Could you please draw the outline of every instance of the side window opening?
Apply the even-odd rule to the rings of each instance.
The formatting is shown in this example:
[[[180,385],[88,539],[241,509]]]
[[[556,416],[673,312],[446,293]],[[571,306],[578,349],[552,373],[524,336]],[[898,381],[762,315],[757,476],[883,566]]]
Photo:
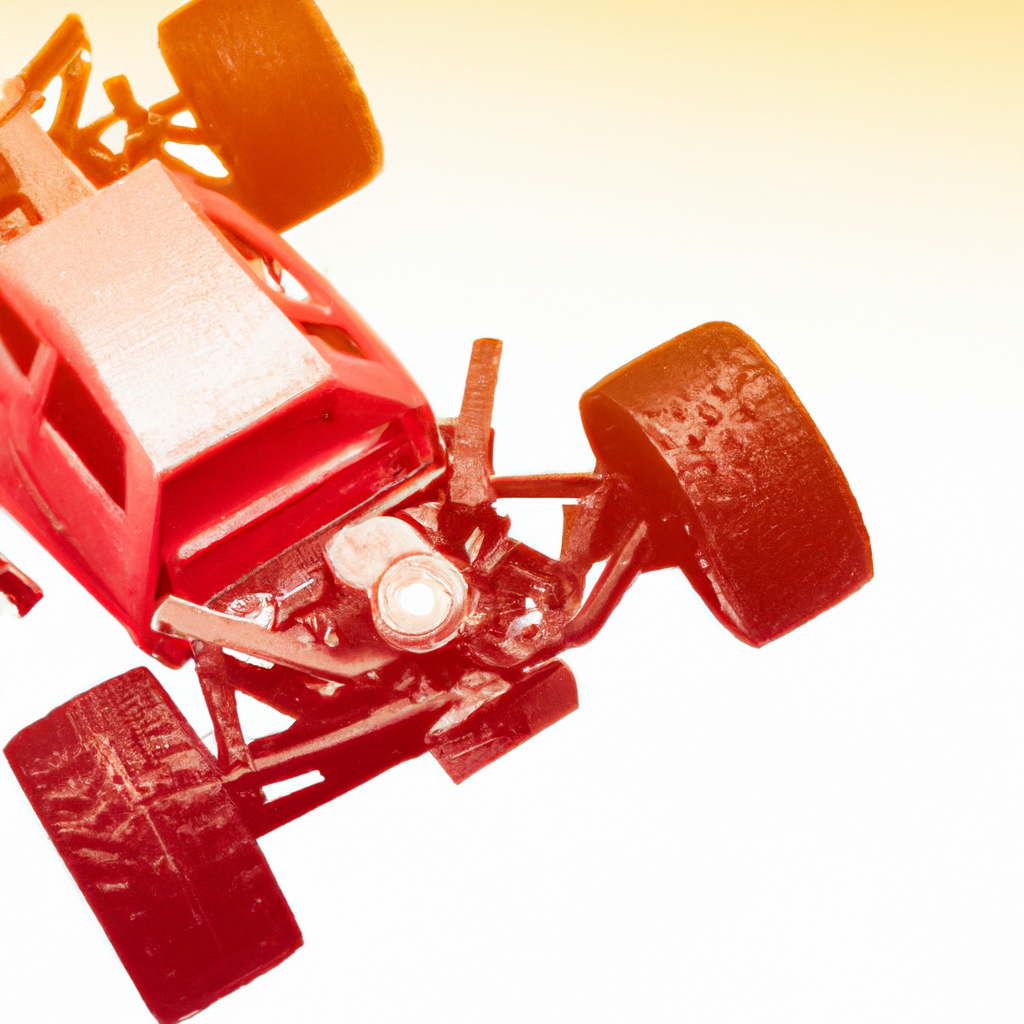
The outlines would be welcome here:
[[[27,376],[30,371],[39,343],[38,339],[21,318],[4,300],[0,297],[0,341],[22,373]]]
[[[305,290],[288,270],[275,258],[264,252],[248,240],[226,226],[215,222],[217,228],[224,237],[237,251],[267,288],[300,302],[310,302]],[[306,335],[317,337],[334,351],[361,358],[365,357],[358,344],[348,331],[338,325],[292,320]]]
[[[350,355],[361,357],[363,355],[355,341],[347,331],[340,327],[330,324],[302,323],[301,327],[306,333],[317,337],[334,350]]]
[[[59,360],[44,412],[45,418],[75,453],[96,480],[119,507],[125,508],[126,492],[126,463],[124,442],[107,418],[95,399],[75,372],[64,360]]]
[[[235,232],[219,224],[218,229],[250,265],[256,274],[272,289],[299,301],[308,301],[308,297],[293,276],[275,259],[262,252]],[[308,335],[317,337],[333,350],[349,355],[365,358],[354,338],[345,329],[336,325],[312,322],[296,322],[297,326]]]
[[[259,249],[230,228],[217,224],[217,228],[226,239],[242,256],[258,276],[273,290],[298,301],[309,301],[309,297],[305,290],[294,277],[278,260]]]

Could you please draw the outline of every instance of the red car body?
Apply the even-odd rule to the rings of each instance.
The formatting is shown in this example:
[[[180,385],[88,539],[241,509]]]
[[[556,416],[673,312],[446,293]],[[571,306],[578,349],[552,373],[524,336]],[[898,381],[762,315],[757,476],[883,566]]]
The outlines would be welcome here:
[[[0,252],[0,436],[0,500],[128,629],[141,648],[174,665],[192,656],[188,643],[154,632],[150,625],[157,602],[172,594],[200,604],[303,537],[348,518],[386,511],[436,479],[445,466],[434,418],[421,392],[392,353],[336,291],[280,238],[225,198],[198,188],[153,162],[85,199],[55,222],[41,224]],[[277,262],[308,292],[304,300],[290,297],[261,269]]]

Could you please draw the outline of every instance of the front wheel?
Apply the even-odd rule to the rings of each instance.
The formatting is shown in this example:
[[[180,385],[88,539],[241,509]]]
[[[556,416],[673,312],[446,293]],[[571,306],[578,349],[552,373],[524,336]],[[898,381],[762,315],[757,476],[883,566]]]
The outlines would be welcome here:
[[[645,513],[660,530],[661,556],[680,565],[713,613],[738,637],[757,647],[769,642],[842,600],[869,580],[872,574],[870,544],[856,501],[837,462],[804,407],[772,361],[748,335],[729,323],[709,323],[683,334],[610,374],[583,395],[580,405],[584,428],[599,462],[625,476],[649,507]]]
[[[20,732],[4,751],[28,798],[153,1015],[166,1024],[188,1017],[280,962],[302,944],[300,931],[253,835],[224,788],[211,759],[152,674],[141,667],[87,691]]]

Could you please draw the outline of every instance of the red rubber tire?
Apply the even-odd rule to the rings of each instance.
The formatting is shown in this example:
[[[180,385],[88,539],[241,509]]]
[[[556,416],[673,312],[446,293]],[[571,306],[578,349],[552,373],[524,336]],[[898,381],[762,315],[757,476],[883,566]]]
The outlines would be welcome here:
[[[301,934],[251,831],[223,788],[218,773],[197,738],[152,675],[140,667],[80,695],[16,735],[4,752],[42,823],[107,934],[151,1013],[164,1024],[184,1019],[280,962],[302,944]]]
[[[870,543],[856,502],[841,470],[819,431],[778,369],[751,337],[729,323],[709,323],[679,336],[612,373],[584,394],[579,405],[587,436],[600,463],[626,476],[651,507],[650,519],[675,523],[671,559],[680,565],[718,620],[744,641],[759,647],[804,623],[862,586],[872,575]]]

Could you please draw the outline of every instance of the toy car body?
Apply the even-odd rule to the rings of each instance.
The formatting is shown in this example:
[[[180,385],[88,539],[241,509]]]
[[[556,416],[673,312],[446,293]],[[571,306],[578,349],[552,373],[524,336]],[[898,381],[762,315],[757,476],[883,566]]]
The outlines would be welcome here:
[[[501,478],[492,474],[490,418],[501,343],[476,342],[459,418],[438,425],[424,397],[397,360],[342,298],[274,233],[345,194],[379,169],[379,142],[348,64],[311,0],[282,3],[195,0],[161,26],[164,50],[183,95],[140,114],[124,83],[107,88],[130,132],[122,156],[98,149],[98,130],[76,128],[84,34],[70,21],[17,81],[0,120],[0,154],[9,170],[0,228],[0,502],[122,622],[142,649],[175,666],[193,657],[216,732],[213,758],[152,676],[139,668],[76,697],[15,737],[5,751],[22,785],[151,1010],[162,1021],[179,1021],[277,963],[302,940],[255,839],[405,759],[430,751],[458,782],[577,707],[576,682],[558,654],[593,637],[639,572],[679,565],[723,624],[750,644],[765,644],[839,601],[871,577],[870,549],[855,501],[827,446],[778,370],[752,340],[731,324],[704,324],[617,370],[585,393],[580,410],[598,465],[593,473]],[[259,170],[262,134],[225,128],[225,67],[259,78],[254,42],[273,28],[293,56],[335,73],[319,86],[318,110],[345,109],[351,161],[298,161],[310,175],[277,193],[281,167]],[[515,541],[492,503],[502,495],[565,500],[562,558],[552,559]],[[159,148],[173,133],[166,116],[186,105],[230,173],[219,183],[190,171]],[[235,692],[245,692],[293,718],[290,729],[247,743],[239,727]],[[57,118],[49,140],[29,115],[33,85],[62,74],[70,115]],[[307,775],[317,780],[287,796],[268,800],[265,786]],[[319,152],[315,117],[295,147]],[[285,271],[307,292],[295,299],[280,287]],[[605,569],[587,594],[586,573],[600,561]]]
[[[29,520],[146,651],[178,665],[191,656],[189,648],[151,630],[157,594],[173,593],[201,604],[287,546],[343,514],[388,509],[441,474],[443,462],[434,421],[424,397],[384,345],[323,279],[280,240],[227,200],[189,187],[154,161],[85,199],[57,220],[41,224],[0,255],[0,317],[8,347],[0,367],[6,401],[0,414],[9,443],[0,454],[0,498]],[[262,245],[283,259],[316,298],[300,303],[260,278],[216,223],[241,245]],[[80,272],[68,275],[68,244],[76,248]]]

